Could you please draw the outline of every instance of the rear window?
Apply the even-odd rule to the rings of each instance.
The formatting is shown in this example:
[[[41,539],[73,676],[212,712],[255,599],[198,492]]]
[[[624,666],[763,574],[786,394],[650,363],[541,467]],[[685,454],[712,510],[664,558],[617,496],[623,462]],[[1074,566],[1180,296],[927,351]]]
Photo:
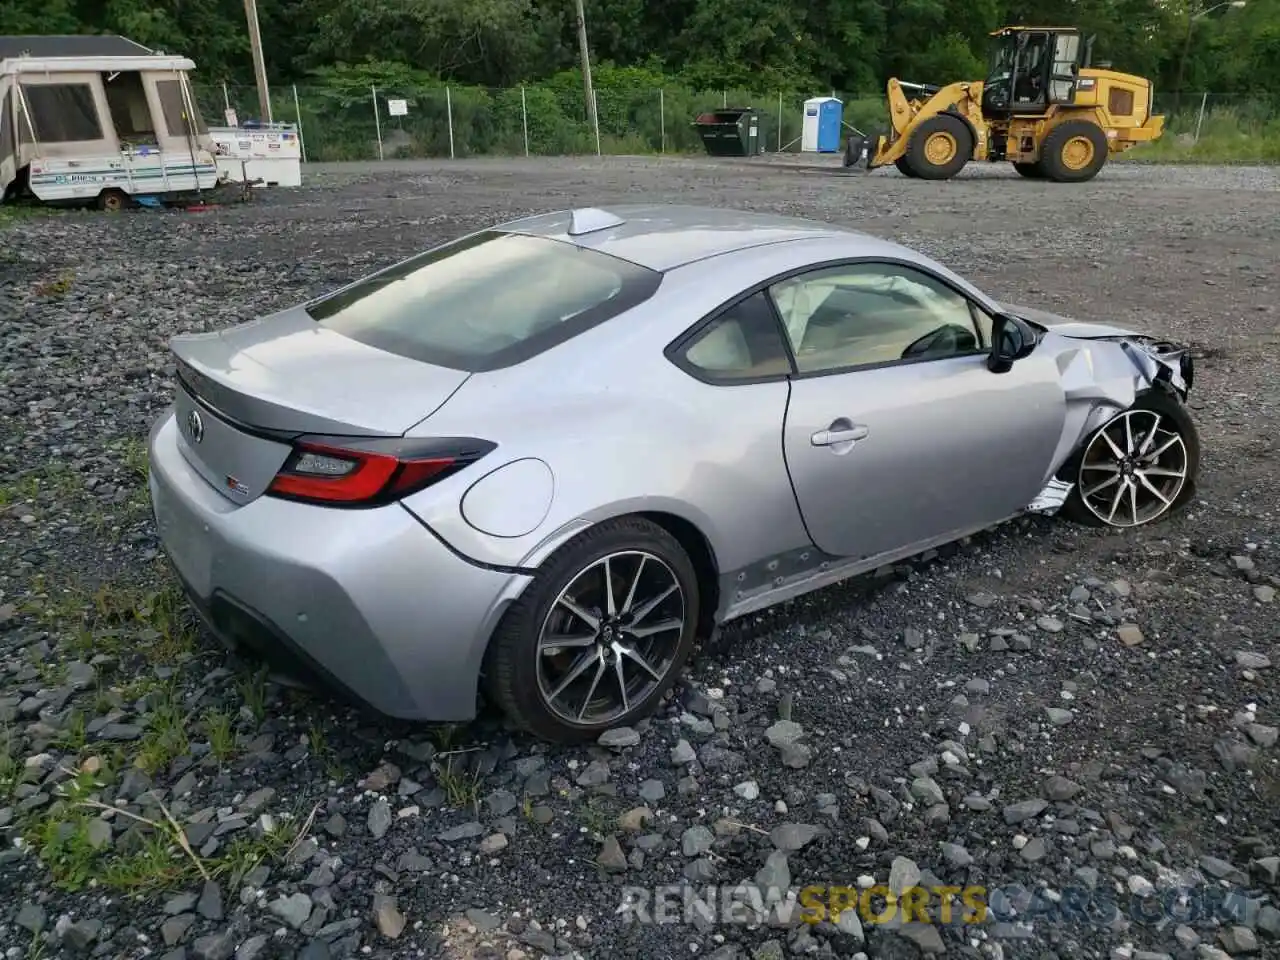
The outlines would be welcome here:
[[[649,298],[661,282],[661,274],[624,260],[558,240],[486,231],[423,253],[311,304],[307,311],[320,325],[373,347],[432,364],[471,371],[491,370],[523,361],[625,311]]]

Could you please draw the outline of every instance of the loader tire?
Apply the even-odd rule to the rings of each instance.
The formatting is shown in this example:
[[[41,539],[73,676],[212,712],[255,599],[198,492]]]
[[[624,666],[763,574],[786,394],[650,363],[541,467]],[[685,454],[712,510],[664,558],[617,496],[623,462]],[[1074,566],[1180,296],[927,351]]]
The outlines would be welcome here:
[[[1039,162],[1014,162],[1013,166],[1017,173],[1026,178],[1033,179],[1045,179],[1045,173]]]
[[[916,178],[916,174],[908,162],[905,156],[894,161],[896,168],[905,176],[911,178]]]
[[[1047,178],[1055,182],[1082,182],[1092,179],[1102,168],[1108,158],[1108,143],[1104,131],[1095,123],[1084,120],[1069,120],[1053,128],[1042,141],[1039,163]]]
[[[923,121],[912,134],[904,158],[916,177],[929,180],[944,180],[955,176],[965,165],[972,156],[974,145],[973,135],[963,120],[958,117],[945,114],[937,114]]]

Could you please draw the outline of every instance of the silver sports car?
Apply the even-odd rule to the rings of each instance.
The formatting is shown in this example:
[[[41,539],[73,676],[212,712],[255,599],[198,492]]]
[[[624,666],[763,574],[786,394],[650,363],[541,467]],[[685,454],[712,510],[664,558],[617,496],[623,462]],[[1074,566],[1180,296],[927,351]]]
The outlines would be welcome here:
[[[579,740],[645,716],[673,685],[696,640],[727,621],[1028,512],[1056,512],[1094,526],[1135,527],[1166,517],[1192,497],[1200,450],[1185,404],[1193,367],[1186,349],[1123,330],[1001,304],[944,266],[908,248],[827,223],[685,206],[644,205],[557,212],[506,223],[429,250],[310,302],[221,332],[176,337],[177,395],[150,435],[150,490],[162,543],[204,620],[226,643],[254,648],[280,669],[401,719],[466,721],[484,692],[517,724],[549,740]]]

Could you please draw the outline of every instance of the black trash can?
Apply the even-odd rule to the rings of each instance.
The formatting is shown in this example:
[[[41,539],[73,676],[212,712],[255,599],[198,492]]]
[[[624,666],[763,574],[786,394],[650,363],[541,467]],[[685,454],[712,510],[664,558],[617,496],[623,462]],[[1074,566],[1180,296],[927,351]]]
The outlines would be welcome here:
[[[693,122],[701,137],[708,154],[714,156],[732,156],[736,157],[751,156],[762,152],[760,141],[758,111],[753,108],[728,108],[700,114]]]

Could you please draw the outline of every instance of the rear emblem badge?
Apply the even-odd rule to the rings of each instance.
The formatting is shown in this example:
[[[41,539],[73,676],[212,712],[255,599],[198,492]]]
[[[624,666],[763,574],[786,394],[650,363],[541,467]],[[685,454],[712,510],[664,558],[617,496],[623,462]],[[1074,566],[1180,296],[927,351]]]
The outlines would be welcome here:
[[[187,427],[193,442],[198,444],[202,441],[204,434],[204,424],[199,412],[193,409],[188,414],[186,419]]]

